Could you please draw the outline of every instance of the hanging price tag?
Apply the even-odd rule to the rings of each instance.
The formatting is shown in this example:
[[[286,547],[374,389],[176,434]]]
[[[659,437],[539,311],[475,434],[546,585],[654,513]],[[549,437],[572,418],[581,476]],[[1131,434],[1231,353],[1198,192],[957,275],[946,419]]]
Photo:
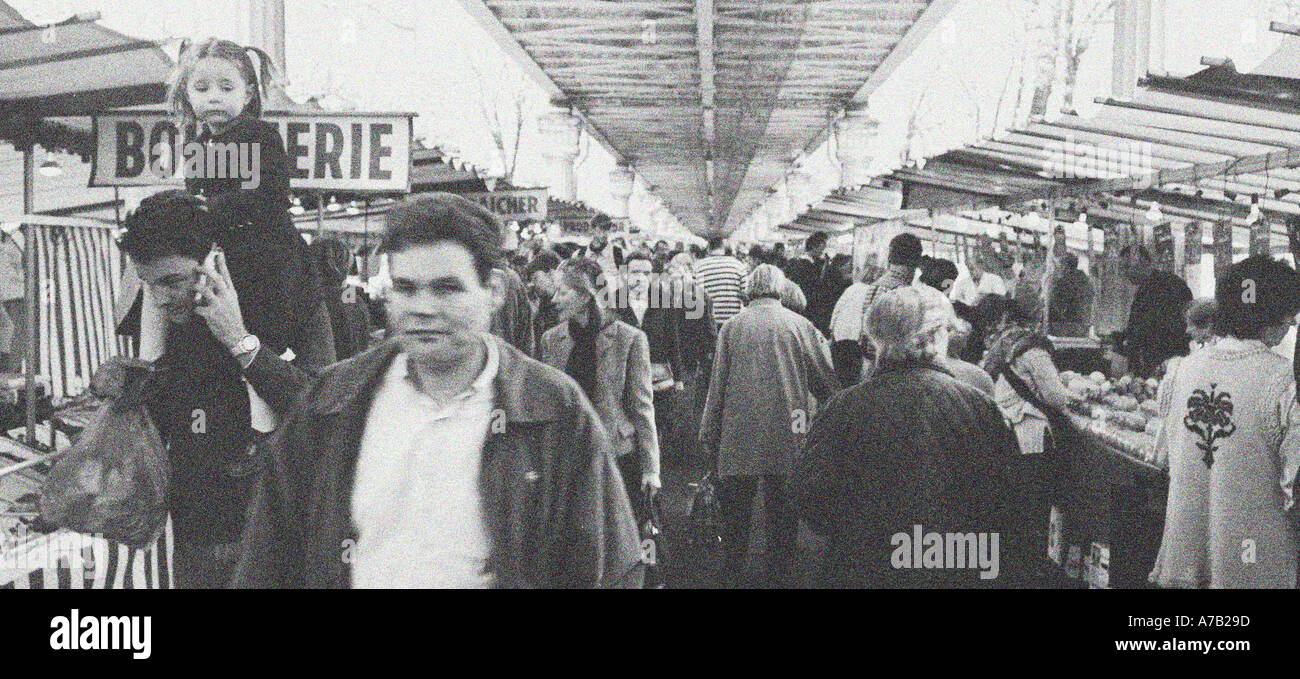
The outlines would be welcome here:
[[[1203,252],[1203,234],[1201,221],[1191,221],[1185,227],[1185,236],[1183,264],[1184,268],[1199,268]]]
[[[1156,268],[1168,272],[1174,272],[1174,243],[1171,225],[1167,220],[1155,225],[1153,229],[1153,255]]]
[[[1261,218],[1250,226],[1250,239],[1249,252],[1250,256],[1255,256],[1260,255],[1267,256],[1271,254],[1271,228],[1269,223],[1265,220]]]
[[[1232,226],[1231,222],[1224,221],[1215,223],[1213,227],[1213,248],[1214,266],[1216,279],[1221,278],[1232,263]]]

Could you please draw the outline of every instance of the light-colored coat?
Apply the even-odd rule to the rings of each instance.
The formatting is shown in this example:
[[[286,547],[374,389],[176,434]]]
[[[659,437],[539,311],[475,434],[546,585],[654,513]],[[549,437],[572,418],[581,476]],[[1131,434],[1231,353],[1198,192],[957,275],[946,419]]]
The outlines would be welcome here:
[[[1300,408],[1297,404],[1291,363],[1273,353],[1262,342],[1223,338],[1215,345],[1201,349],[1176,364],[1159,389],[1162,429],[1157,440],[1157,455],[1168,455],[1170,483],[1164,533],[1150,581],[1165,587],[1253,588],[1296,588],[1298,539],[1294,521],[1294,485],[1300,463]]]
[[[838,389],[825,340],[809,320],[781,306],[777,299],[759,298],[720,328],[712,375],[701,424],[700,439],[707,451],[717,451],[719,476],[788,475],[813,421],[814,400],[823,402]]]
[[[608,433],[616,456],[620,457],[636,450],[641,457],[641,469],[643,474],[660,472],[659,449],[654,421],[654,412],[648,339],[643,331],[607,316],[606,324],[597,337],[598,394],[588,396]],[[567,322],[563,322],[546,331],[541,338],[540,361],[564,371],[573,345]]]

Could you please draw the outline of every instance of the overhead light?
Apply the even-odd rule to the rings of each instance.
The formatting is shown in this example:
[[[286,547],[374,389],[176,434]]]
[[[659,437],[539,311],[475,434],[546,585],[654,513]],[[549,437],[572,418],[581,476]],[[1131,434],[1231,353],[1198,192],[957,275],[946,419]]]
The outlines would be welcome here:
[[[359,209],[357,201],[350,201],[346,208],[346,214],[354,216],[360,214],[360,209]]]
[[[1257,204],[1252,204],[1249,212],[1246,218],[1246,224],[1255,224],[1262,216],[1262,212]]]
[[[1081,211],[1078,216],[1076,220],[1075,224],[1085,228],[1088,226],[1087,217],[1087,211]]]
[[[47,158],[40,165],[37,171],[41,176],[48,177],[56,177],[63,174],[63,170],[57,161],[51,158]]]
[[[330,212],[336,212],[342,209],[342,205],[337,201],[335,196],[331,196],[329,202],[326,206],[326,210]]]
[[[1153,202],[1145,214],[1147,219],[1152,222],[1161,222],[1164,218],[1159,202]]]
[[[304,214],[305,210],[302,205],[300,200],[297,196],[293,196],[291,202],[291,206],[288,211],[295,216]]]

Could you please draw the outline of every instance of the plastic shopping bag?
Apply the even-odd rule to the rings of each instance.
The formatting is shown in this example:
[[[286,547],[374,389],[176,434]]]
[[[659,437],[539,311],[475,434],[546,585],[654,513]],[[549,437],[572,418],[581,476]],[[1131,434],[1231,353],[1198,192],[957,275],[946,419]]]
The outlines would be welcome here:
[[[43,518],[50,523],[81,533],[93,534],[135,547],[152,544],[166,525],[170,472],[165,450],[158,432],[145,407],[153,366],[147,362],[119,358],[103,366],[94,377],[92,391],[104,401],[74,445],[55,462],[41,489],[40,502]]]

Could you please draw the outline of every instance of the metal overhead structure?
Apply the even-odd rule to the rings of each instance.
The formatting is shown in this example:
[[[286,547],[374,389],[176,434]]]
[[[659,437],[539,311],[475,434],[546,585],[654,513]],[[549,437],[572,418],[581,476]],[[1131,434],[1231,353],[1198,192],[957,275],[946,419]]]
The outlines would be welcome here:
[[[907,186],[907,206],[943,209],[997,205],[1008,207],[1033,201],[1069,202],[1084,198],[1089,215],[1135,222],[1157,202],[1170,217],[1229,222],[1244,229],[1256,218],[1269,219],[1276,239],[1286,235],[1280,222],[1300,217],[1300,78],[1238,74],[1230,63],[1218,63],[1190,77],[1151,76],[1143,80],[1133,100],[1099,99],[1100,111],[1089,120],[1070,114],[1042,120],[943,154],[919,166],[901,168],[889,175]],[[937,204],[950,198],[950,205]]]
[[[825,141],[834,120],[847,105],[860,104],[899,65],[950,10],[957,0],[520,0],[460,0],[471,16],[553,96],[582,119],[587,130],[621,162],[631,164],[689,229],[697,233],[730,233],[786,173],[795,157]]]

